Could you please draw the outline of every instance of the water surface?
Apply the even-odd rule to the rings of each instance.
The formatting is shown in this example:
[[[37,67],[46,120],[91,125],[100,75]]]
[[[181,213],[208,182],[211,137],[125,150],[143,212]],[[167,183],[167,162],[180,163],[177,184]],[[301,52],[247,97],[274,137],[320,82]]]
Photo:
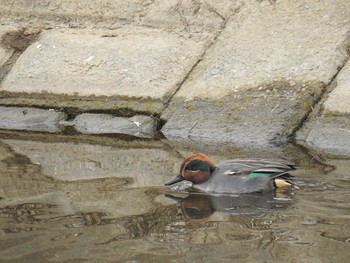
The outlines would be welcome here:
[[[121,143],[115,139],[102,144],[83,141],[17,139],[5,137],[0,142],[0,261],[13,262],[350,262],[350,160],[317,160],[298,150],[285,157],[295,160],[301,167],[296,176],[299,188],[289,192],[235,196],[212,196],[179,192],[163,187],[163,183],[177,173],[183,157],[197,149],[179,148],[175,145],[159,142],[153,144],[141,143]],[[221,149],[210,152],[215,161],[235,157],[234,150]],[[270,153],[274,157],[282,153]]]

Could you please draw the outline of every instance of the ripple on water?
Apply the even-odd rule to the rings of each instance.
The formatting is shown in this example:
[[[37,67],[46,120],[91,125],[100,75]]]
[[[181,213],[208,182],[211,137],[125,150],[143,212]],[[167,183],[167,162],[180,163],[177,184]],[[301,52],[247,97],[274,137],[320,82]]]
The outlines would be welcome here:
[[[289,193],[271,193],[263,195],[227,196],[215,196],[195,194],[166,190],[161,184],[177,172],[180,159],[176,150],[163,147],[122,149],[118,146],[108,146],[71,143],[59,143],[20,141],[15,140],[8,145],[0,144],[0,259],[4,261],[47,261],[76,262],[80,261],[101,262],[212,262],[307,262],[347,262],[350,238],[350,173],[350,160],[328,160],[331,169],[323,169],[327,165],[305,164],[296,176],[299,188]],[[79,167],[82,155],[89,165]],[[130,162],[138,162],[137,166],[124,166]],[[71,173],[76,173],[72,176],[80,180],[69,180]],[[44,150],[47,158],[39,152]]]

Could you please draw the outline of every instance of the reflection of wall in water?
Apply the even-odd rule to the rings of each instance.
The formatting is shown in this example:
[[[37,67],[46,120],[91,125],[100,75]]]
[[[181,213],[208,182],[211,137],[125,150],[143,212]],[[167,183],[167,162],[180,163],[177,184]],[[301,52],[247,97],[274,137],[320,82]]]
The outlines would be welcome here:
[[[46,175],[59,180],[68,180],[89,179],[111,177],[127,177],[132,178],[133,182],[132,186],[137,187],[162,185],[167,178],[178,172],[177,164],[182,161],[173,154],[162,149],[156,148],[132,148],[128,149],[97,145],[66,143],[49,143],[29,141],[5,140],[8,145],[17,152],[28,157],[32,163],[40,165]]]

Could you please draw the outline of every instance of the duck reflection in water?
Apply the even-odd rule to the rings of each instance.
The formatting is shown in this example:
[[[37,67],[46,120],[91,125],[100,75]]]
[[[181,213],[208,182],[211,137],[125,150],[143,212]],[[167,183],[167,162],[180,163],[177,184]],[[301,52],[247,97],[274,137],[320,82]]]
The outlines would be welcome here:
[[[223,213],[227,215],[238,216],[260,216],[269,212],[287,207],[292,201],[290,192],[269,192],[267,193],[259,193],[239,195],[211,195],[199,193],[190,193],[186,196],[176,195],[172,193],[164,195],[168,198],[177,202],[180,206],[184,219],[193,222],[205,222],[212,221],[213,216],[218,213]]]

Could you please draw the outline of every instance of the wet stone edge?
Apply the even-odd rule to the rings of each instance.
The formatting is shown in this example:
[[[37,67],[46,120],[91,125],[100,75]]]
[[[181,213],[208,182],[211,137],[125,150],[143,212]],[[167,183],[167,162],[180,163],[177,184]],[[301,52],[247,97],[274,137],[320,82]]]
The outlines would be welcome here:
[[[28,107],[14,107],[0,106],[0,129],[5,130],[30,131],[39,132],[59,133],[68,134],[76,133],[101,135],[106,134],[123,134],[141,138],[152,138],[156,137],[159,123],[156,117],[137,114],[131,117],[114,116],[113,114],[103,113],[81,113],[74,116],[70,114],[66,114],[63,110],[47,109],[43,109]]]

